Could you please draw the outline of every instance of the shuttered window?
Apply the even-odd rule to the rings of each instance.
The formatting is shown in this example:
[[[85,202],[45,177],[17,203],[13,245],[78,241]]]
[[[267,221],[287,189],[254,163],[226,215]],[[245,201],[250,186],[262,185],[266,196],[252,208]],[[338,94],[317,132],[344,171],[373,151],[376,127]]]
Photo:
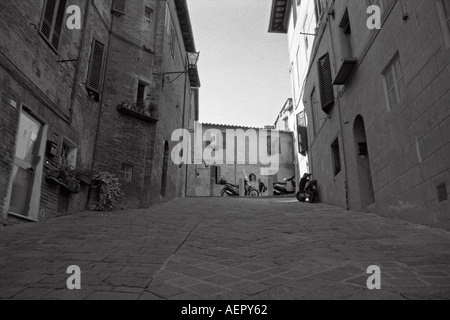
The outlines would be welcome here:
[[[101,78],[103,67],[104,61],[104,45],[98,41],[94,40],[91,55],[90,65],[87,80],[87,88],[97,93],[101,92],[100,91],[101,85]]]
[[[113,9],[112,7],[113,12],[116,12],[121,14],[125,14],[125,12],[126,0],[114,0],[113,3]]]
[[[341,163],[340,152],[339,141],[337,137],[336,140],[332,143],[331,147],[332,159],[334,176],[337,176],[341,171]]]
[[[297,123],[298,139],[298,143],[299,153],[305,156],[308,150],[308,139],[307,135],[306,116],[305,111],[303,111],[298,114],[297,115]]]
[[[136,103],[137,107],[143,110],[145,107],[145,101],[146,95],[145,97],[146,91],[146,84],[142,82],[139,81],[138,86],[137,96]]]
[[[318,62],[320,91],[322,108],[324,112],[328,114],[330,112],[331,108],[334,104],[335,99],[334,96],[334,92],[330,60],[329,53],[320,58]]]
[[[60,44],[67,2],[67,0],[46,0],[44,5],[44,9],[40,29],[40,33],[53,49],[57,51]]]

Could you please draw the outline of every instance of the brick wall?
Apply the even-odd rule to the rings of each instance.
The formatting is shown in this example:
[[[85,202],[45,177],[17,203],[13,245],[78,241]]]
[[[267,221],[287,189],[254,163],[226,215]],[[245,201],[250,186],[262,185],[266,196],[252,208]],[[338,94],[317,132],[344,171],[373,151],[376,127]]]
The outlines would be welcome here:
[[[166,196],[162,198],[161,185],[165,141],[169,142],[170,152],[174,144],[171,140],[172,131],[183,127],[183,111],[187,120],[191,114],[190,110],[189,81],[185,82],[184,75],[172,83],[162,84],[163,72],[185,71],[185,50],[174,2],[168,0],[170,16],[167,12],[166,1],[134,1],[127,3],[125,15],[113,17],[114,34],[111,40],[102,111],[95,163],[96,169],[109,171],[117,175],[121,180],[125,195],[121,201],[119,208],[136,207],[147,207],[153,204],[184,196],[185,169],[174,165],[169,157],[168,162],[167,185]],[[117,106],[124,101],[136,102],[139,81],[144,82],[152,104],[157,108],[158,122],[146,121],[117,111]],[[170,37],[167,31],[166,20],[168,16],[176,31],[176,45],[173,57],[169,46]],[[154,20],[151,24],[153,30],[149,32],[149,23],[144,17],[144,5],[154,8]],[[133,165],[133,180],[126,182],[121,170],[122,164]]]
[[[39,118],[48,129],[47,136],[43,138],[45,144],[47,140],[55,141],[59,155],[63,139],[67,139],[74,143],[77,148],[77,168],[88,167],[91,163],[98,117],[98,103],[90,98],[84,86],[90,58],[90,42],[93,35],[107,40],[107,35],[98,16],[88,15],[81,30],[70,30],[65,27],[65,20],[58,52],[54,52],[38,33],[44,1],[33,1],[2,1],[0,17],[0,41],[2,95],[0,112],[2,136],[8,137],[0,145],[2,150],[0,157],[1,162],[0,205],[6,218],[7,208],[5,207],[14,155],[20,105],[28,108],[32,114]],[[83,187],[80,193],[68,195],[68,210],[60,210],[61,187],[48,182],[45,178],[50,170],[59,164],[59,156],[53,158],[47,155],[40,161],[44,166],[39,210],[42,214],[39,219],[80,211],[86,208],[88,194],[87,187]],[[84,18],[87,0],[73,0],[71,4],[80,6]],[[14,109],[8,105],[11,98],[17,102],[18,107]],[[103,10],[101,6],[111,4],[111,0],[97,4],[97,8]],[[97,10],[91,5],[89,9],[90,15]],[[68,62],[57,62],[62,60],[77,60]]]

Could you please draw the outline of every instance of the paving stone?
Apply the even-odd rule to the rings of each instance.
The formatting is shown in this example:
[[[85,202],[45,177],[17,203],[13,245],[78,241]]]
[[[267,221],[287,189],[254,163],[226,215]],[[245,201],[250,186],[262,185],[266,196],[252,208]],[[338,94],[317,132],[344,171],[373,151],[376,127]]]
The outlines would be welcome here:
[[[250,264],[244,264],[236,267],[236,268],[245,270],[253,272],[262,271],[260,270],[268,269],[268,267],[255,264],[254,264],[248,263]]]
[[[450,232],[415,225],[366,213],[350,212],[323,204],[303,205],[278,199],[253,199],[187,198],[165,204],[164,215],[159,207],[142,210],[127,210],[96,215],[88,213],[50,220],[43,224],[3,227],[0,236],[0,298],[5,299],[146,299],[251,299],[257,297],[261,299],[450,299]],[[72,264],[81,266],[81,292],[72,292],[66,289],[67,267]],[[382,290],[368,291],[366,285],[368,277],[366,270],[369,265],[381,266]]]
[[[366,289],[358,292],[346,298],[346,299],[351,300],[407,300],[407,298],[397,293],[393,293],[389,291],[381,290],[370,290]]]
[[[227,288],[241,292],[249,295],[253,295],[269,288],[269,286],[258,283],[259,282],[249,281],[246,280],[241,282],[230,285],[227,286]]]
[[[93,291],[89,289],[73,290],[68,290],[67,288],[65,289],[56,290],[52,291],[43,297],[43,299],[48,300],[83,300],[90,296],[93,292]]]
[[[7,299],[11,298],[16,295],[22,291],[23,291],[27,288],[23,286],[9,287],[4,287],[0,286],[0,299]]]
[[[394,278],[386,280],[387,284],[386,286],[389,287],[422,287],[427,286],[427,283],[426,283],[418,278]]]
[[[166,283],[174,286],[182,288],[196,284],[200,283],[200,280],[194,278],[183,276],[183,277],[167,280]]]
[[[432,286],[450,286],[450,276],[445,277],[441,277],[437,276],[439,277],[422,277],[419,279],[427,283]]]
[[[258,281],[268,279],[273,277],[274,276],[268,273],[262,272],[258,272],[256,273],[252,273],[244,276],[243,278],[247,279],[248,280]]]
[[[116,276],[112,276],[104,280],[104,283],[117,287],[125,286],[126,287],[142,288],[146,288],[150,282],[151,280],[152,279],[133,277],[132,276],[126,277]]]
[[[251,274],[252,272],[246,270],[235,268],[224,268],[226,269],[221,269],[217,270],[217,273],[220,273],[234,276],[239,277],[244,277],[247,275]]]
[[[208,297],[208,296],[217,295],[226,291],[228,289],[210,284],[199,284],[185,288],[201,296]]]
[[[52,289],[44,288],[30,288],[24,290],[17,294],[13,297],[14,299],[23,300],[35,300],[43,298],[44,296],[53,291]]]
[[[140,295],[138,300],[166,300],[150,292],[146,291]]]
[[[279,287],[275,287],[263,291],[255,295],[248,298],[248,299],[253,300],[295,300],[297,299],[297,295],[288,289],[287,288]]]
[[[146,290],[162,298],[169,298],[169,297],[181,294],[185,292],[185,290],[176,287],[171,285],[166,284],[162,284],[154,286],[154,285],[150,284],[150,286]]]
[[[235,283],[241,281],[241,279],[236,277],[224,275],[214,275],[216,276],[209,277],[202,279],[203,281],[211,283],[217,285],[221,286],[230,284]]]

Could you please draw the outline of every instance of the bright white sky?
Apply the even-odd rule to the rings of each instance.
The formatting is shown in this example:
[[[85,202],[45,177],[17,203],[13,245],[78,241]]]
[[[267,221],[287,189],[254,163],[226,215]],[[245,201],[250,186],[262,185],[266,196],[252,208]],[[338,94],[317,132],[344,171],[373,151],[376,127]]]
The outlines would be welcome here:
[[[289,61],[287,35],[283,34],[269,34],[268,29],[272,0],[188,0],[195,41],[197,50],[201,52],[198,66],[202,86],[200,90],[200,121],[206,123],[214,123],[263,127],[274,123],[279,112],[288,98],[292,97],[289,73]]]

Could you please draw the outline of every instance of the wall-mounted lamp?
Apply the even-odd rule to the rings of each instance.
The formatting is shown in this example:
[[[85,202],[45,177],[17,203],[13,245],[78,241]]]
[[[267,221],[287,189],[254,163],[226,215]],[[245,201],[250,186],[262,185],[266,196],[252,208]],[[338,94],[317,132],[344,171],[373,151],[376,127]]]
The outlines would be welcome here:
[[[162,84],[163,88],[166,83],[170,84],[177,80],[179,78],[184,74],[186,74],[196,69],[198,63],[200,52],[189,52],[186,54],[187,62],[187,69],[183,71],[173,72],[165,72],[164,71],[163,76]],[[178,75],[173,79],[171,79],[170,75]]]

